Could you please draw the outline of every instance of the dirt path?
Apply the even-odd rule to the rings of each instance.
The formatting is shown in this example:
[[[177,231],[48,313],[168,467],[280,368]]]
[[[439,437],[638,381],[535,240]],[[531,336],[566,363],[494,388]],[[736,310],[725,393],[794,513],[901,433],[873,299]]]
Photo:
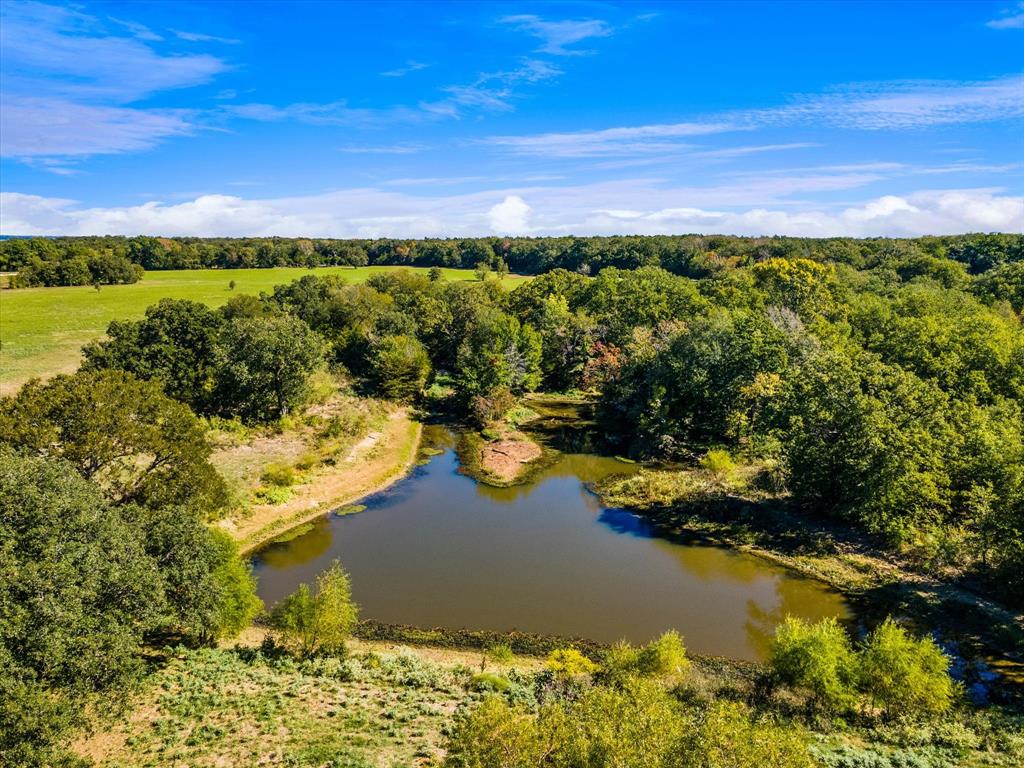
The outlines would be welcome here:
[[[326,466],[315,472],[308,482],[294,487],[294,494],[286,503],[253,505],[246,516],[221,520],[219,525],[237,541],[244,554],[291,528],[384,488],[404,475],[415,459],[420,439],[421,425],[412,419],[407,410],[401,409],[392,413],[382,431],[372,433],[358,443],[343,461],[334,466]]]

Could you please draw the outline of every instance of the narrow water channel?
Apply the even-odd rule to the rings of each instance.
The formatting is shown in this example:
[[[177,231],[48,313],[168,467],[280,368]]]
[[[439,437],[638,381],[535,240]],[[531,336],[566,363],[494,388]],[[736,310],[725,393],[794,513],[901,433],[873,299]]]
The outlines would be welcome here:
[[[456,453],[441,436],[444,451],[386,491],[365,499],[366,511],[347,516],[326,515],[307,534],[265,547],[253,558],[261,596],[269,606],[339,559],[352,576],[354,595],[365,618],[429,627],[511,630],[584,637],[609,643],[622,638],[640,644],[673,627],[682,633],[691,651],[754,660],[763,658],[776,624],[788,613],[811,619],[846,615],[848,609],[841,596],[820,583],[799,576],[760,559],[718,547],[674,543],[658,537],[649,522],[624,510],[605,508],[585,485],[613,474],[635,472],[635,466],[608,457],[567,453],[527,484],[498,490],[459,473]]]

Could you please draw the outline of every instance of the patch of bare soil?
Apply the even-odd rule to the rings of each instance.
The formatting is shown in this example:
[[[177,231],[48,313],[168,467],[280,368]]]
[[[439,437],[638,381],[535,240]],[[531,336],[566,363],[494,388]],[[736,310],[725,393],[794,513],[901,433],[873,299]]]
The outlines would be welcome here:
[[[517,479],[527,464],[541,457],[543,451],[539,445],[520,433],[509,433],[500,440],[484,443],[480,450],[480,465],[484,472],[503,482],[510,482]]]

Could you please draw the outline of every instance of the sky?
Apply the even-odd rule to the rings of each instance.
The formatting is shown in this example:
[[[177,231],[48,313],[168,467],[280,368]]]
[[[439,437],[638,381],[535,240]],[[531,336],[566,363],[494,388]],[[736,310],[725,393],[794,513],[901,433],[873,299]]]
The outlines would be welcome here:
[[[1024,2],[568,2],[78,2],[65,4],[3,0],[0,11],[0,234],[388,237],[724,233],[741,235],[906,236],[982,231],[1024,232]]]

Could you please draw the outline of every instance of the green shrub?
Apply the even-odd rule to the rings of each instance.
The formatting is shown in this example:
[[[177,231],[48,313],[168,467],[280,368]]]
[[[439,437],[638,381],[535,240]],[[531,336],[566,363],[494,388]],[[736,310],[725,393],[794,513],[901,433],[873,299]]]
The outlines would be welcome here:
[[[690,663],[686,656],[686,649],[681,635],[674,630],[669,630],[643,648],[638,655],[638,666],[641,674],[648,676],[665,677],[682,675],[688,670]]]
[[[501,693],[510,689],[512,684],[506,677],[494,673],[482,672],[473,676],[470,682],[470,689],[476,691]]]
[[[271,618],[272,626],[280,633],[284,645],[297,655],[308,658],[319,652],[339,653],[344,651],[344,644],[355,626],[357,620],[358,608],[351,598],[351,590],[349,577],[336,560],[332,566],[318,576],[315,594],[305,583],[273,609]]]
[[[285,487],[269,486],[271,487],[261,487],[255,493],[256,500],[268,504],[275,505],[287,502],[292,496],[292,489]]]
[[[875,704],[883,708],[887,715],[917,716],[941,714],[951,707],[954,694],[953,682],[948,673],[950,660],[930,637],[916,639],[891,619],[887,619],[870,634],[864,643],[861,659],[861,677],[865,691]]]
[[[566,648],[553,651],[549,654],[546,664],[547,668],[557,676],[572,677],[593,674],[598,668],[597,664],[574,648]]]
[[[856,704],[857,659],[847,634],[834,618],[814,624],[789,616],[778,628],[771,649],[771,667],[778,680],[792,688],[808,692],[810,704],[828,711],[845,711]]]
[[[267,466],[261,475],[261,479],[263,482],[273,486],[284,488],[292,486],[296,481],[296,473],[292,466],[278,463],[274,463]]]

